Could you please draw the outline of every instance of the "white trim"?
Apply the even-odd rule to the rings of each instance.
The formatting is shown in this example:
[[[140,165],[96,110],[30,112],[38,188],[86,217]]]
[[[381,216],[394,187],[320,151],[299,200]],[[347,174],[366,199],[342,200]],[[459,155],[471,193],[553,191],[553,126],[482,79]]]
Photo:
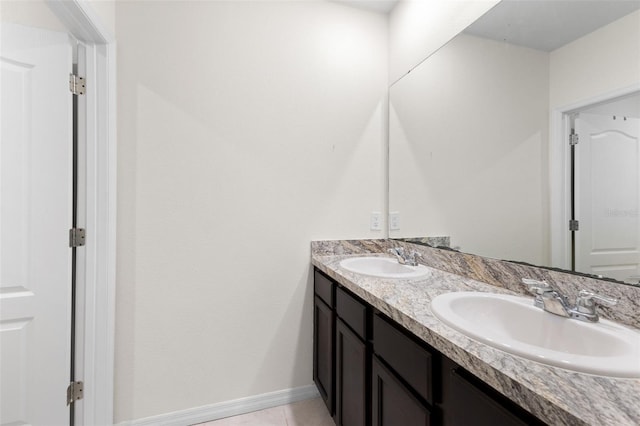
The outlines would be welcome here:
[[[88,264],[87,259],[88,252],[84,249],[76,249],[76,301],[75,306],[76,318],[75,351],[75,361],[74,370],[76,374],[73,380],[84,380],[84,376],[86,357],[84,353],[86,334],[85,326],[87,322],[85,317],[86,285],[87,276],[86,269]],[[88,121],[87,116],[87,96],[77,96],[77,108],[76,124],[78,143],[77,174],[78,178],[77,199],[77,218],[76,227],[87,229],[87,151],[87,132],[86,126]],[[87,76],[87,47],[81,42],[77,42],[76,49],[76,73],[81,76]],[[84,405],[81,401],[74,405],[75,419],[84,418]]]
[[[117,426],[177,426],[190,425],[248,413],[313,398],[320,396],[315,384],[302,387],[287,389],[239,399],[163,414],[131,421],[121,422]]]
[[[567,130],[564,115],[567,110],[559,109],[551,110],[550,127],[549,167],[550,219],[551,266],[564,269],[570,269],[570,247],[567,236],[567,229],[570,212],[568,208],[570,171],[568,149],[566,141]],[[555,184],[562,181],[561,185]]]
[[[76,375],[84,381],[84,398],[76,423],[82,425],[113,425],[114,367],[115,294],[116,220],[116,72],[115,38],[106,28],[86,0],[46,0],[48,5],[72,35],[86,46],[87,85],[86,104],[86,223],[88,234],[85,248],[86,264],[86,285],[84,291],[84,332],[82,338],[82,347],[79,351],[83,358],[79,364],[85,368]]]
[[[570,270],[570,249],[568,227],[568,222],[570,218],[569,203],[569,190],[570,166],[568,136],[569,129],[566,118],[566,114],[600,103],[640,91],[640,82],[627,87],[602,94],[593,97],[552,109],[550,120],[550,141],[549,154],[550,190],[551,266]],[[563,182],[562,186],[554,185],[554,182]]]
[[[88,0],[45,0],[50,8],[67,28],[68,31],[77,39],[85,42],[97,44],[111,44],[115,42],[115,37],[107,28],[101,19],[92,8]]]

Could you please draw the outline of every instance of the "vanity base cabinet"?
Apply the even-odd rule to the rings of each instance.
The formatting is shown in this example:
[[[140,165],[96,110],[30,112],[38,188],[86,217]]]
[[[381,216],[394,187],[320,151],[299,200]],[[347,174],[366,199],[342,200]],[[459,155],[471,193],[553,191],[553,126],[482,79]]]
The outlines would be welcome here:
[[[332,416],[334,415],[334,379],[335,371],[334,367],[335,351],[334,344],[335,322],[335,318],[333,310],[325,303],[317,295],[314,299],[314,341],[313,356],[314,360],[313,369],[313,378],[317,388],[328,409]]]
[[[472,426],[506,426],[545,425],[541,421],[429,345],[316,269],[315,275],[314,320],[314,380],[337,426]]]
[[[337,426],[368,426],[370,422],[370,398],[369,394],[370,368],[370,343],[368,342],[370,333],[369,312],[369,305],[340,286],[336,286],[335,293],[336,337],[336,369],[335,384],[336,412],[334,418]]]
[[[366,343],[359,338],[342,320],[338,319],[336,323],[336,412],[334,418],[337,426],[369,426],[368,381],[368,370],[369,354]]]
[[[443,426],[466,426],[470,425],[479,426],[536,426],[545,424],[498,392],[446,357],[443,357],[442,366]]]
[[[377,312],[373,317],[373,349],[375,354],[387,364],[394,373],[402,380],[421,398],[428,404],[433,404],[433,350],[427,350],[424,343],[418,343],[415,338],[391,320]]]
[[[420,426],[427,426],[431,425],[431,415],[429,409],[417,398],[413,396],[412,391],[403,384],[383,363],[377,356],[374,356],[372,363],[372,425],[377,426],[407,426],[411,425]]]

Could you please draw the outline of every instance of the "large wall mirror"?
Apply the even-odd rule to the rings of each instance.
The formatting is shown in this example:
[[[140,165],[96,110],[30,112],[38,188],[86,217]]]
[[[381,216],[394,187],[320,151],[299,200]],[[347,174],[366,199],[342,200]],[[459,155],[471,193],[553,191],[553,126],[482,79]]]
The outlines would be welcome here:
[[[452,247],[468,253],[605,276],[631,283],[638,282],[640,267],[640,1],[544,1],[504,0],[390,87],[389,189],[390,238],[404,238],[449,236]],[[579,134],[579,144],[571,146],[571,132]]]

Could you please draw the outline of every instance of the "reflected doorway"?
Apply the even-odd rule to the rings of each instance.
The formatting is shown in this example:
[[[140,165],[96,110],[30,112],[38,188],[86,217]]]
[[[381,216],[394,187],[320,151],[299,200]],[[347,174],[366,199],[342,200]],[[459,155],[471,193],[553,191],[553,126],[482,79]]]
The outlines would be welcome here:
[[[569,125],[570,165],[570,210],[569,230],[571,254],[571,270],[579,272],[604,276],[631,283],[637,283],[640,279],[640,91],[632,94],[581,108],[565,115]]]

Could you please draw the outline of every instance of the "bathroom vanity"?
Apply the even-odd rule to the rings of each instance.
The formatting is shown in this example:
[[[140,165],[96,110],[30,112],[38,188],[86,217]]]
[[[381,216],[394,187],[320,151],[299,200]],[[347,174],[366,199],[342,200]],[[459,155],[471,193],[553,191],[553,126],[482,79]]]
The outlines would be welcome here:
[[[431,346],[418,339],[397,323],[352,293],[316,268],[314,275],[314,377],[323,398],[337,425],[477,425],[518,426],[544,424]]]
[[[442,293],[468,291],[514,294],[510,288],[492,285],[431,267],[429,274],[419,279],[383,279],[350,272],[339,266],[342,259],[368,253],[385,256],[386,248],[399,243],[385,239],[362,244],[350,242],[321,242],[312,244],[312,262],[314,269],[314,381],[337,425],[521,425],[554,424],[629,425],[640,424],[640,379],[624,379],[584,374],[542,364],[503,352],[471,339],[444,324],[431,313],[430,301]],[[418,247],[428,265],[435,249]]]

